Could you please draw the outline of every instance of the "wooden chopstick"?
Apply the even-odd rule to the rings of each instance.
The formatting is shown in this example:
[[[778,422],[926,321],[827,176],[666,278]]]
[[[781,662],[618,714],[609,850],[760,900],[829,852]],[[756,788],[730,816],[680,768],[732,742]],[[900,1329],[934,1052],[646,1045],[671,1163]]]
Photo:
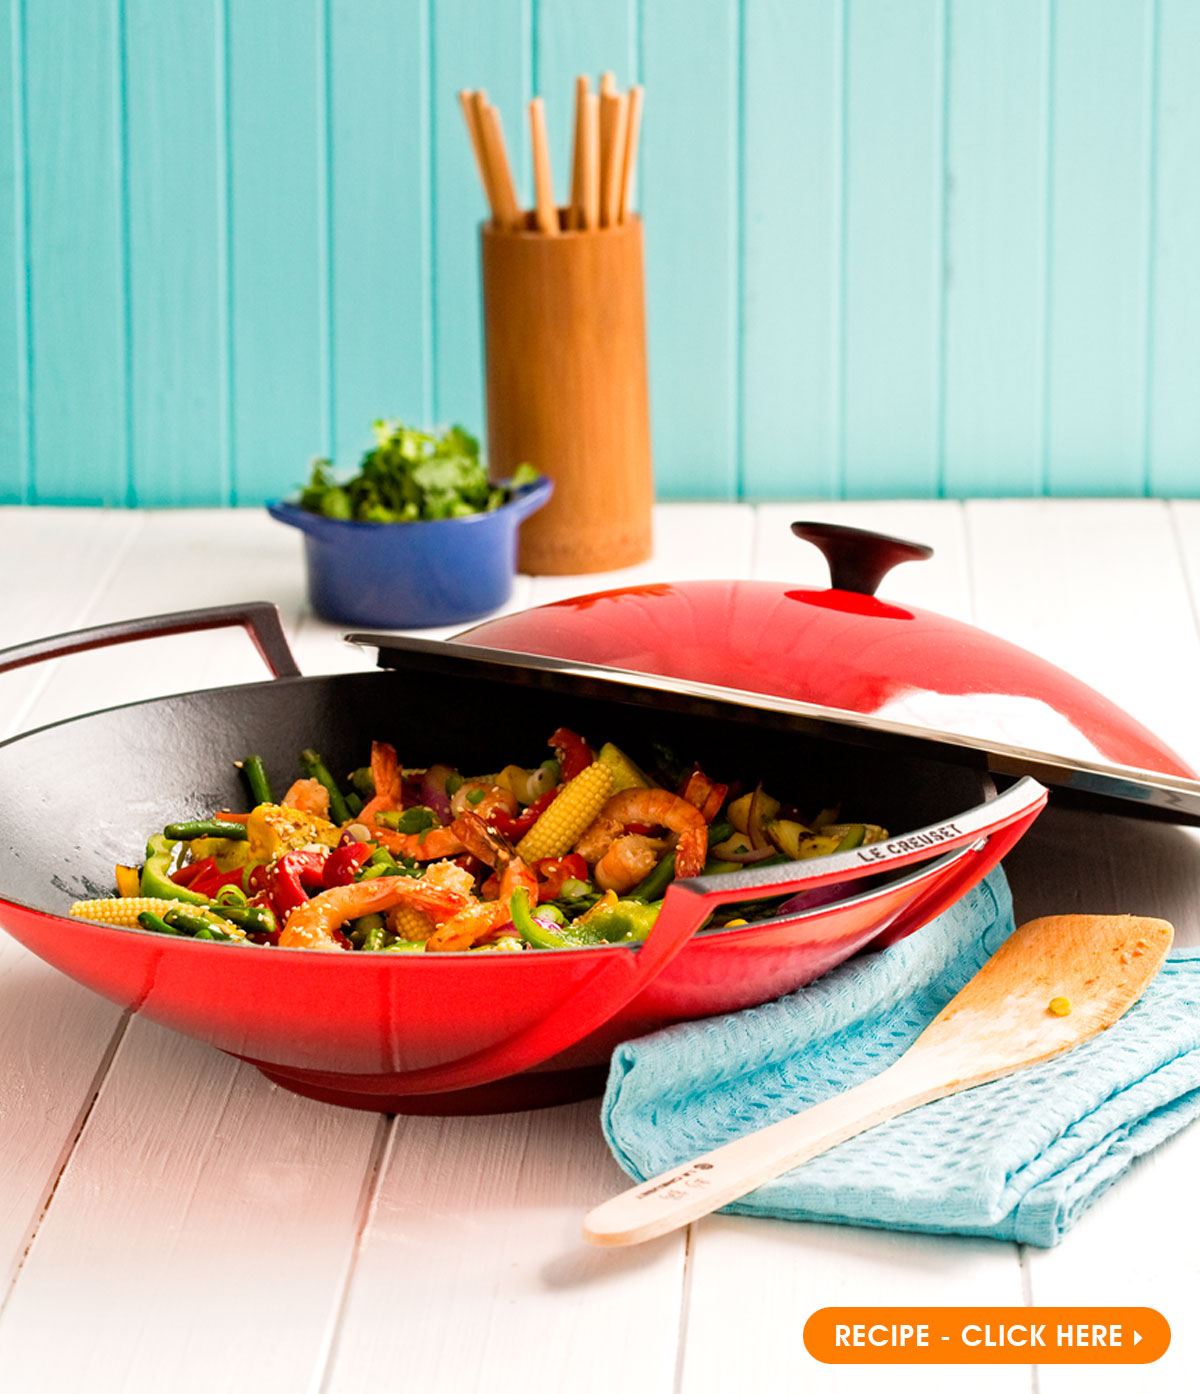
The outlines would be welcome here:
[[[489,208],[496,227],[514,231],[532,226],[545,235],[557,235],[561,229],[575,230],[617,226],[627,221],[637,160],[644,93],[639,84],[626,93],[619,93],[612,72],[602,74],[599,93],[593,94],[586,74],[576,77],[570,196],[561,216],[555,202],[544,101],[537,96],[528,103],[535,195],[532,219],[523,212],[516,192],[499,113],[482,90],[458,92],[458,99]]]
[[[636,84],[628,93],[628,112],[625,127],[625,137],[617,217],[617,223],[623,223],[627,220],[637,157],[644,96],[644,88]]]
[[[539,231],[548,235],[557,235],[559,231],[558,211],[554,200],[549,148],[543,98],[536,97],[530,100],[528,108],[531,133],[535,194],[535,222]]]
[[[476,94],[488,163],[491,173],[498,212],[497,220],[501,227],[516,231],[523,225],[524,219],[516,193],[504,139],[499,113],[495,105],[479,100]]]
[[[626,98],[614,92],[601,94],[600,100],[600,223],[604,228],[617,224],[624,160],[626,112]]]
[[[588,92],[584,97],[582,139],[581,145],[582,165],[582,193],[583,225],[584,229],[594,229],[599,225],[600,202],[599,98],[596,94]]]
[[[483,97],[482,93],[475,93],[464,89],[457,94],[470,140],[481,182],[493,219],[498,221],[499,215],[481,122],[480,122],[476,97]]]
[[[567,227],[578,230],[584,226],[583,148],[584,140],[584,111],[590,87],[588,78],[581,74],[575,80],[575,95],[570,196]]]

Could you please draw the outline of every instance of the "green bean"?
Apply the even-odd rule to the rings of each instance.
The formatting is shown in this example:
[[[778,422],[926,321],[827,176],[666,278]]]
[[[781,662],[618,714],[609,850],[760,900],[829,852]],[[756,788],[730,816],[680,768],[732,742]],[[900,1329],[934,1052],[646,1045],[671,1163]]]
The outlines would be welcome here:
[[[237,763],[247,783],[254,805],[274,802],[270,785],[262,758],[254,754]]]
[[[178,936],[179,931],[170,926],[157,914],[147,911],[143,911],[137,917],[140,925],[144,928],[155,932]]]
[[[675,875],[676,857],[675,851],[666,854],[638,885],[629,892],[627,898],[648,901],[661,900]],[[722,841],[731,836],[734,830],[731,824],[724,822],[709,827],[707,841],[709,846]]]
[[[350,782],[357,794],[365,800],[372,798],[375,793],[374,779],[370,766],[363,766],[354,770],[350,777]]]
[[[317,779],[327,791],[329,796],[329,811],[331,821],[339,825],[349,821],[350,815],[345,799],[318,752],[311,748],[305,748],[300,755],[300,765],[303,772],[307,777]]]
[[[661,899],[674,878],[676,862],[676,853],[672,851],[666,854],[647,875],[628,894],[628,898],[648,901]]]
[[[238,822],[226,822],[219,819],[199,819],[174,823],[164,828],[164,836],[173,841],[187,841],[199,838],[222,838],[235,841],[246,840],[248,834],[246,825]]]
[[[214,939],[232,943],[237,937],[224,931],[208,920],[182,911],[168,911],[164,917],[166,923],[181,932],[195,938]]]
[[[193,935],[200,930],[209,928],[211,923],[207,918],[178,911],[167,911],[163,918],[169,925],[186,934]]]
[[[266,907],[246,904],[238,905],[222,903],[218,901],[211,904],[208,908],[211,913],[229,921],[250,932],[266,934],[274,934],[279,927],[273,911]]]
[[[375,952],[385,948],[387,937],[386,931],[382,924],[371,928],[364,937],[361,947],[362,951],[369,952]]]
[[[369,936],[376,931],[382,933],[385,925],[384,917],[376,912],[358,918],[354,922],[347,935],[356,948],[363,949]]]
[[[233,943],[242,941],[236,936],[225,932],[216,926],[210,925],[197,931],[192,937],[199,940]]]

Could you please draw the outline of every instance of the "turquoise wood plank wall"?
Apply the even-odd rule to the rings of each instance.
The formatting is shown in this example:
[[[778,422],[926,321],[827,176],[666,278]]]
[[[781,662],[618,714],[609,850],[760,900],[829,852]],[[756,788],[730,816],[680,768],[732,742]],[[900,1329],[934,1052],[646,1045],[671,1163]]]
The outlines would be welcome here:
[[[1200,4],[1174,0],[0,0],[0,502],[177,505],[257,502],[297,483],[314,453],[353,463],[377,414],[483,429],[476,226],[484,210],[454,93],[482,85],[502,109],[523,190],[529,185],[523,104],[533,92],[546,96],[561,190],[573,74],[606,69],[647,88],[639,203],[645,218],[657,490],[663,498],[1200,494]]]

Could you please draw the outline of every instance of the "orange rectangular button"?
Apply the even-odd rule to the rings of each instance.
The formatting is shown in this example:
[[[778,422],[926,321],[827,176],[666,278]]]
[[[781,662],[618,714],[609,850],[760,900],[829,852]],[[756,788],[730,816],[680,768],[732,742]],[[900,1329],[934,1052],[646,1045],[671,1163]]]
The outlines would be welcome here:
[[[1161,1358],[1170,1344],[1171,1334],[1166,1317],[1149,1307],[831,1307],[815,1311],[806,1323],[803,1335],[806,1350],[816,1359],[829,1364],[1146,1364]]]

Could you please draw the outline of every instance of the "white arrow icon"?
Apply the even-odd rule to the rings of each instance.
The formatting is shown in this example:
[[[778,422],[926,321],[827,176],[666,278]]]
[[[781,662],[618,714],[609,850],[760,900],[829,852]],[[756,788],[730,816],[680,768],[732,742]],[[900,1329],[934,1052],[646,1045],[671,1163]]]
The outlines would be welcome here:
[[[1133,1345],[1135,1346],[1143,1339],[1140,1334],[1135,1329],[1133,1333]]]

